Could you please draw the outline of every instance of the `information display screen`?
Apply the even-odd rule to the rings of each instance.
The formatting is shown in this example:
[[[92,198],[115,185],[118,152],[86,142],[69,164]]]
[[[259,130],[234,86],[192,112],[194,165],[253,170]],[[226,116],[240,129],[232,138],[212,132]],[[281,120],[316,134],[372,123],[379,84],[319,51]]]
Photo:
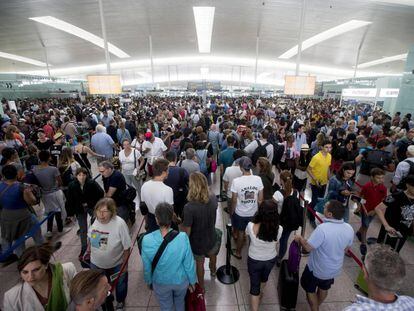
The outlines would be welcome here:
[[[89,91],[90,94],[102,94],[100,95],[109,94],[122,94],[122,88],[121,84],[120,75],[90,75],[87,76]]]
[[[316,82],[316,77],[314,76],[294,76],[286,75],[285,78],[284,94],[287,95],[314,95]]]

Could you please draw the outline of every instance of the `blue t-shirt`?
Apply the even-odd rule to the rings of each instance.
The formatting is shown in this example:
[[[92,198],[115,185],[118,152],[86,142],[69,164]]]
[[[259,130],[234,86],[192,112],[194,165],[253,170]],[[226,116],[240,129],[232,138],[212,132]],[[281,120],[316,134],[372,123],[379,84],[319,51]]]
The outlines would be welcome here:
[[[354,234],[353,228],[342,220],[328,219],[324,219],[324,223],[316,227],[308,240],[313,249],[310,253],[308,264],[309,269],[315,277],[324,280],[332,279],[340,275],[342,269],[344,257],[344,250],[352,245]]]
[[[91,145],[95,152],[101,155],[103,155],[107,158],[111,158],[113,155],[113,146],[114,142],[110,135],[109,135],[105,133],[97,133],[92,136],[91,141]]]
[[[237,149],[233,147],[229,147],[227,148],[219,154],[219,162],[220,166],[222,163],[224,167],[224,170],[232,165],[234,160],[233,159],[233,155],[236,150]]]
[[[18,182],[16,182],[12,185],[6,189],[8,185],[4,182],[0,182],[0,203],[3,209],[14,210],[23,209],[28,207],[27,203],[24,201],[22,184]]]

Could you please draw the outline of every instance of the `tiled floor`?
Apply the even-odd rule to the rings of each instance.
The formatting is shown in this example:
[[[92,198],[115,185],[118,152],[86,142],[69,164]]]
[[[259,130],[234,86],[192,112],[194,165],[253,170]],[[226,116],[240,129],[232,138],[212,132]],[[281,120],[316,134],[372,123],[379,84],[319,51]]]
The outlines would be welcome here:
[[[206,300],[207,310],[224,311],[240,311],[249,310],[249,279],[246,262],[247,254],[247,245],[243,253],[243,260],[232,259],[232,264],[240,270],[240,278],[238,282],[232,285],[224,285],[210,275],[207,270],[206,276]],[[129,290],[127,300],[127,310],[159,310],[158,304],[152,292],[148,289],[143,280],[142,264],[136,245],[129,263]],[[336,278],[335,283],[329,292],[326,302],[322,305],[321,310],[341,310],[352,302],[358,291],[353,287],[359,268],[351,258],[345,257],[344,269],[340,277]],[[76,235],[77,225],[73,225],[67,234],[55,238],[63,241],[63,246],[55,255],[55,259],[64,262],[73,262],[80,269],[80,265],[77,258],[80,250],[80,241]],[[407,276],[400,293],[414,296],[414,287],[412,283],[414,276],[414,243],[407,242],[400,254],[407,264]],[[279,310],[276,284],[279,270],[275,267],[271,274],[264,292],[261,310]],[[2,301],[4,292],[19,281],[15,263],[7,267],[0,268],[0,292]],[[228,215],[221,209],[226,203],[222,204],[217,213],[217,226],[225,231],[225,225],[228,220]],[[304,292],[300,287],[298,295],[298,302],[296,310],[309,310]],[[223,235],[223,241],[218,260],[218,267],[225,264],[225,235]],[[378,222],[374,222],[369,231],[369,236],[376,236],[379,229]],[[357,229],[359,225],[359,218],[352,214],[351,219],[352,226]],[[139,215],[136,224],[131,230],[131,234],[135,234],[142,219]],[[359,255],[359,244],[355,238],[353,248],[354,252]],[[212,188],[217,194],[218,189],[217,176]],[[304,257],[301,262],[301,272],[308,258]],[[307,237],[311,231],[308,226],[306,233]],[[208,268],[208,262],[206,262],[206,271]]]

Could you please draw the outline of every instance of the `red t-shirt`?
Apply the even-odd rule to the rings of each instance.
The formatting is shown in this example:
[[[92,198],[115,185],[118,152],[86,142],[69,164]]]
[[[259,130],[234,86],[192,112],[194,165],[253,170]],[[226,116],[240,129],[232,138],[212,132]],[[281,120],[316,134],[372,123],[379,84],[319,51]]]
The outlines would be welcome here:
[[[365,207],[367,211],[368,212],[369,212],[375,209],[375,207],[383,201],[387,195],[387,191],[386,187],[382,184],[374,185],[371,180],[362,187],[361,194],[361,196],[366,200]]]

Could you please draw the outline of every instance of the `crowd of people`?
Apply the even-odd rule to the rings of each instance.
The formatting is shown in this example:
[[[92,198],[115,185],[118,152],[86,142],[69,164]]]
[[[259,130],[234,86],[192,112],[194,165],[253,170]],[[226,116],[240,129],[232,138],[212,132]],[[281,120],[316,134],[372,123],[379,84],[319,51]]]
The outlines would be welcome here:
[[[17,245],[7,262],[16,261],[22,281],[4,295],[4,310],[112,310],[114,291],[117,310],[124,310],[128,289],[128,263],[134,243],[130,230],[140,211],[145,221],[145,234],[140,235],[137,242],[144,268],[144,280],[153,291],[162,310],[185,310],[185,293],[194,291],[197,284],[204,291],[204,262],[208,257],[210,277],[215,277],[223,232],[216,226],[217,210],[227,212],[232,225],[233,257],[238,261],[246,254],[250,284],[251,310],[259,310],[264,287],[272,270],[282,264],[291,236],[310,255],[300,280],[311,310],[318,310],[334,281],[341,273],[344,260],[355,238],[359,240],[361,257],[365,258],[364,271],[370,297],[360,297],[346,310],[414,310],[414,298],[395,294],[406,273],[404,262],[398,254],[414,231],[414,121],[411,114],[393,116],[367,105],[342,105],[333,99],[253,98],[209,98],[203,103],[199,97],[165,98],[147,96],[129,100],[89,98],[84,102],[74,99],[37,99],[16,101],[17,111],[11,111],[4,102],[0,136],[1,170],[0,192],[2,253]],[[89,269],[77,272],[73,264],[50,261],[52,254],[60,245],[52,244],[74,224],[78,223],[80,244],[79,261]],[[376,244],[369,247],[368,228],[376,216],[381,225]],[[308,239],[297,232],[307,221],[314,229]],[[32,230],[43,216],[47,217],[46,232]],[[350,217],[361,217],[360,227],[356,233],[349,223]],[[23,238],[29,231],[35,245],[25,249]],[[303,213],[307,188],[311,193],[308,213]],[[220,187],[217,197],[211,187],[216,180]],[[320,223],[311,211],[322,217],[324,222]]]

